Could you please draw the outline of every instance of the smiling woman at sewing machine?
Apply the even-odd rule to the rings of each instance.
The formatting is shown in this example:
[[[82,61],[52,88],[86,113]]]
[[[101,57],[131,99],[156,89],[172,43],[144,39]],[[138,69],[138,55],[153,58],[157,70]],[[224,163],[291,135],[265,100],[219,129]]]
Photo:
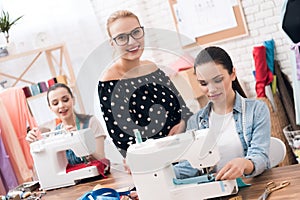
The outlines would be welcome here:
[[[64,129],[68,131],[84,129],[85,128],[91,128],[95,135],[96,145],[96,152],[92,155],[81,158],[76,156],[72,150],[67,150],[67,155],[68,163],[72,165],[94,160],[98,160],[105,161],[104,145],[105,133],[100,123],[95,116],[79,114],[75,112],[74,108],[75,100],[72,93],[70,88],[64,84],[60,83],[57,83],[48,89],[47,95],[47,99],[49,107],[56,115],[62,122],[56,126],[56,130],[60,129]],[[40,132],[38,128],[34,128],[28,132],[26,139],[29,142],[33,142],[40,138]]]
[[[222,48],[216,47],[207,47],[198,54],[195,61],[195,71],[201,88],[210,100],[208,104],[190,118],[187,125],[187,129],[201,129],[210,128],[216,135],[216,144],[218,145],[220,153],[220,160],[216,167],[216,180],[226,180],[238,178],[244,175],[249,176],[255,176],[261,174],[265,169],[269,168],[269,163],[270,127],[270,115],[267,105],[261,100],[244,98],[245,95],[237,80],[235,68],[234,69],[230,56]]]

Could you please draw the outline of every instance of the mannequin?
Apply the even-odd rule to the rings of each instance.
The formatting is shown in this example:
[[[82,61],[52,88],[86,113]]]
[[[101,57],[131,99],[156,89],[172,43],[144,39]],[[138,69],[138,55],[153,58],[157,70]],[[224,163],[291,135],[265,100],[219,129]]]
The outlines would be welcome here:
[[[283,3],[281,14],[281,20],[282,26],[281,26],[288,39],[291,44],[291,56],[290,56],[292,68],[292,74],[293,92],[295,112],[296,124],[300,126],[300,54],[299,50],[300,46],[300,16],[299,12],[300,6],[300,0],[284,0]]]
[[[299,13],[300,7],[300,0],[288,0],[287,3],[286,9],[284,15],[282,26],[282,28],[286,33],[292,41],[293,43],[297,43],[300,42],[300,11]]]

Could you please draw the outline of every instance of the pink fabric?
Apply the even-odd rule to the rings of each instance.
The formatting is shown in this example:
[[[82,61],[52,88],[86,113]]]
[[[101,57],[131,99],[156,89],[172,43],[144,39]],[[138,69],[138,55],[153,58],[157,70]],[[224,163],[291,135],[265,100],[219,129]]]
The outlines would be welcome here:
[[[8,113],[16,134],[17,134],[18,140],[21,146],[28,168],[31,169],[33,168],[33,160],[30,153],[30,150],[28,142],[25,139],[27,132],[27,124],[28,126],[29,124],[30,128],[37,127],[37,124],[35,120],[32,116],[29,110],[24,92],[21,88],[17,88],[13,87],[15,88],[9,88],[4,91],[0,93],[0,97],[5,106]]]
[[[32,177],[32,172],[28,167],[26,164],[26,161],[20,144],[16,133],[14,129],[13,125],[7,112],[6,107],[3,103],[1,97],[0,100],[0,114],[1,112],[0,126],[2,133],[2,138],[6,151],[10,158],[11,163],[13,168],[19,184],[24,183],[22,182],[30,181]]]
[[[176,61],[170,64],[170,68],[176,72],[177,72],[181,71],[186,70],[193,67],[194,63],[194,58],[187,54],[180,56]]]
[[[266,50],[265,46],[255,46],[253,50],[253,54],[255,65],[255,71],[256,85],[256,89],[257,97],[266,97],[265,90],[265,86],[269,85],[273,80],[273,75],[267,65],[266,54]]]

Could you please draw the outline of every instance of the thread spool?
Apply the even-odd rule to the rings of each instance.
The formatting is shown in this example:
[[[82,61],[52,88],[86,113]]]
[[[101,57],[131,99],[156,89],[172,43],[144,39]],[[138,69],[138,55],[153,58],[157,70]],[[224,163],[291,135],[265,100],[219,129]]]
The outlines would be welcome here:
[[[137,144],[142,143],[142,138],[140,133],[138,129],[134,129],[133,132],[134,130],[135,140]]]
[[[44,92],[48,91],[48,88],[45,82],[40,82],[38,83],[39,89],[41,93]]]
[[[40,94],[39,86],[36,84],[32,85],[31,84],[31,89],[32,95],[35,95]]]
[[[56,77],[57,83],[62,83],[67,85],[67,82],[66,75],[60,75]]]
[[[27,98],[32,96],[32,94],[30,88],[27,86],[26,86],[22,88],[24,93],[26,97]]]
[[[50,87],[56,83],[57,83],[57,81],[55,77],[48,80],[48,87]]]

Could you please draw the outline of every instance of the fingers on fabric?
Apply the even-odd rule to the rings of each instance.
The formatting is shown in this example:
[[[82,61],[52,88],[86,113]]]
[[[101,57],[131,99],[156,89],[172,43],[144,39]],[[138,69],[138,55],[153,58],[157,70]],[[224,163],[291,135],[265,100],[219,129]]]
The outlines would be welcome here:
[[[238,165],[231,164],[233,163],[228,163],[218,172],[216,176],[216,180],[232,180],[242,176],[244,172],[243,168],[242,170]]]

